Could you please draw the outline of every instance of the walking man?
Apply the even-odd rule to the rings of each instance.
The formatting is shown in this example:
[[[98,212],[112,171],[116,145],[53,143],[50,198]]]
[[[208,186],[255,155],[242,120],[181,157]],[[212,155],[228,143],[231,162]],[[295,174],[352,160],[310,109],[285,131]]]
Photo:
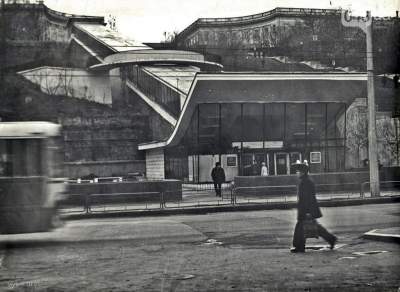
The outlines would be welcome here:
[[[225,181],[225,174],[224,170],[221,166],[220,162],[216,162],[215,166],[212,170],[211,175],[213,181],[216,194],[216,196],[217,196],[221,197],[221,191],[222,183],[226,182]]]
[[[303,225],[306,218],[310,218],[314,219],[321,218],[322,214],[318,205],[315,192],[315,187],[314,183],[310,178],[308,174],[309,168],[308,163],[305,159],[303,163],[298,160],[292,166],[296,171],[297,176],[299,177],[298,194],[297,217],[297,222],[294,233],[293,242],[294,249],[293,247],[290,252],[305,252],[305,247],[306,239],[304,235],[304,230]],[[330,233],[321,225],[316,222],[317,226],[317,230],[318,236],[320,236],[330,244],[330,249],[333,249],[337,241],[337,237]]]

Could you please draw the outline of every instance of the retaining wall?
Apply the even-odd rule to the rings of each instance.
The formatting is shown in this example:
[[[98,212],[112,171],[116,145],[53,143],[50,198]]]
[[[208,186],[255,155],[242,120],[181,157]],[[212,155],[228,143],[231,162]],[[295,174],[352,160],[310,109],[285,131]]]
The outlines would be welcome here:
[[[69,198],[63,202],[63,204],[72,205],[80,205],[84,206],[88,196],[92,194],[108,194],[109,196],[105,196],[103,202],[102,202],[100,197],[96,197],[96,203],[104,203],[112,201],[114,203],[141,202],[160,202],[160,192],[164,193],[164,202],[181,201],[182,199],[182,183],[178,180],[160,180],[160,181],[116,182],[83,183],[80,184],[74,183],[69,184],[68,193],[69,191]],[[128,193],[138,193],[136,194],[132,194],[128,195]],[[111,198],[114,194],[115,199]]]

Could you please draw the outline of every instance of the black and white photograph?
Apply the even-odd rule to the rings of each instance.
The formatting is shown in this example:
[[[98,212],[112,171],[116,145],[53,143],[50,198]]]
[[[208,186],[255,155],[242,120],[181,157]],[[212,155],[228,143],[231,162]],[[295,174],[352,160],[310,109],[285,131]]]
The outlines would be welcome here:
[[[7,0],[0,0],[0,291],[129,291],[192,292],[357,291],[400,292],[400,0]]]

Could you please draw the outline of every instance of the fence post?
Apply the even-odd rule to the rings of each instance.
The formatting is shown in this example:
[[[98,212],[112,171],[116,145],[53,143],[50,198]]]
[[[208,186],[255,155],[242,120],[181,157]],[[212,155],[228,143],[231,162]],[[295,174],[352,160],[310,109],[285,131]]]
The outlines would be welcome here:
[[[164,196],[164,192],[160,192],[160,209],[163,209],[165,207]]]
[[[360,186],[360,198],[364,198],[364,183],[361,183]]]
[[[85,194],[84,207],[85,210],[88,215],[90,208],[90,194]]]

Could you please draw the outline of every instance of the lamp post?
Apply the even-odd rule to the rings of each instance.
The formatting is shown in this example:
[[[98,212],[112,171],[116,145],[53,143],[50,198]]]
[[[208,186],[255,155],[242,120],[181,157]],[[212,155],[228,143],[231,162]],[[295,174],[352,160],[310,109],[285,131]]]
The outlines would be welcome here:
[[[368,105],[368,148],[369,160],[370,182],[371,196],[380,196],[379,172],[377,154],[377,149],[376,122],[375,114],[376,112],[375,105],[374,82],[373,56],[372,37],[372,19],[370,11],[367,11],[367,15],[364,19],[360,17],[356,18],[350,18],[347,10],[341,12],[341,21],[344,27],[356,27],[362,29],[366,35],[366,40],[367,70],[368,78],[367,85],[368,97],[367,101]]]

